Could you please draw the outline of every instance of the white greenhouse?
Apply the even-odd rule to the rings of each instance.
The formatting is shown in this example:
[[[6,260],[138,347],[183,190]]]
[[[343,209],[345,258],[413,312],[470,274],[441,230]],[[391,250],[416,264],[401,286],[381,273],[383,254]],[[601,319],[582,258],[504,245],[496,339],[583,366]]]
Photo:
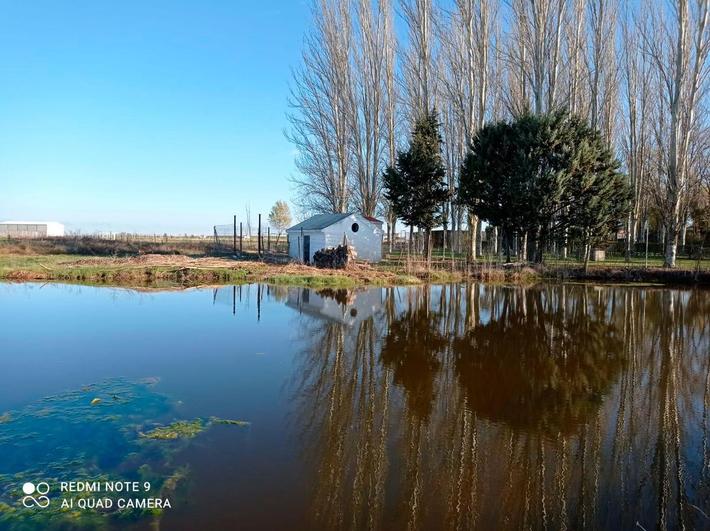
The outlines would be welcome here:
[[[382,222],[374,218],[356,213],[341,213],[339,214],[323,214],[317,215],[287,229],[290,257],[305,263],[312,263],[315,252],[322,249],[338,247],[345,239],[349,245],[353,246],[357,254],[357,259],[369,262],[379,262],[382,258],[382,239],[383,233]]]
[[[25,238],[59,237],[65,235],[65,229],[63,224],[55,222],[33,221],[5,221],[0,223],[0,237]]]

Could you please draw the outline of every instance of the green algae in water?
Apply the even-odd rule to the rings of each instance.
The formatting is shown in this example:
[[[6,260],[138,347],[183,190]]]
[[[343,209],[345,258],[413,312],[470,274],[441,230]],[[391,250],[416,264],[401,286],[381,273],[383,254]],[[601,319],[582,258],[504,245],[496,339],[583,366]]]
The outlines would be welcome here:
[[[176,471],[171,464],[172,457],[179,449],[144,444],[139,440],[137,428],[174,412],[174,403],[166,396],[155,392],[150,385],[116,379],[45,398],[20,410],[4,414],[12,417],[12,422],[0,424],[0,441],[3,445],[3,455],[0,461],[0,476],[13,480],[0,482],[0,529],[101,529],[117,518],[123,521],[158,516],[159,512],[139,509],[109,512],[60,508],[63,497],[79,498],[86,495],[78,493],[59,493],[58,481],[136,481],[141,479],[140,464],[151,466],[151,497],[159,494],[167,480],[176,481]],[[24,497],[20,487],[29,478],[48,482],[52,486],[50,506],[46,509],[24,508],[19,501]],[[92,406],[86,395],[90,391],[95,395],[120,398]]]
[[[107,512],[61,508],[62,498],[80,498],[91,494],[59,493],[59,481],[150,481],[150,497],[170,497],[174,508],[177,486],[188,473],[187,468],[173,465],[173,458],[191,439],[214,424],[249,426],[248,422],[214,417],[207,419],[179,420],[163,426],[155,422],[175,415],[176,402],[154,390],[157,379],[151,378],[137,382],[115,379],[47,397],[20,410],[4,413],[0,419],[0,444],[4,445],[0,468],[0,529],[34,530],[39,529],[102,529],[113,523],[146,518],[160,519],[161,509],[138,509]],[[52,487],[50,508],[40,510],[24,508],[20,502],[23,496],[21,486],[29,478],[48,482]],[[119,496],[101,492],[101,496]]]
[[[246,427],[251,425],[251,423],[246,421],[240,420],[224,419],[216,417],[211,417],[210,419],[211,423],[216,424],[229,425],[233,425],[242,427]]]
[[[199,418],[188,421],[177,421],[165,426],[159,426],[145,433],[140,433],[141,437],[158,440],[167,440],[186,439],[193,438],[206,429],[215,424],[230,425],[243,427],[251,425],[250,423],[242,420],[223,419],[216,417],[211,417],[206,421]]]
[[[177,421],[169,425],[153,429],[146,433],[141,433],[142,437],[150,439],[165,440],[170,440],[192,438],[202,432],[208,426],[200,419],[188,421]]]

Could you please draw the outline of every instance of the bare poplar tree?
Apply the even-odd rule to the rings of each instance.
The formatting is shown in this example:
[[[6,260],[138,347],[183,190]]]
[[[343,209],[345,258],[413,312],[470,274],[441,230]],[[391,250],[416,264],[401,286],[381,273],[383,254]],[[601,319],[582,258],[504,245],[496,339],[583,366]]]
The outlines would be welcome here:
[[[589,52],[586,57],[587,63],[589,86],[589,122],[592,127],[600,130],[604,139],[610,144],[614,142],[615,120],[617,108],[617,93],[618,71],[615,50],[617,27],[617,0],[588,0],[588,44]]]
[[[541,113],[556,108],[560,99],[558,88],[562,55],[562,40],[567,0],[512,0],[510,8],[512,17],[511,30],[508,38],[506,54],[508,58],[511,84],[511,91],[507,96],[509,111],[513,114],[519,114],[528,109]]]
[[[384,124],[387,148],[387,155],[386,164],[390,167],[394,166],[397,154],[398,120],[398,93],[396,81],[396,61],[397,45],[391,0],[380,0],[380,10],[382,14],[382,29],[384,53],[385,100],[384,109]],[[392,250],[392,245],[396,231],[396,215],[390,205],[385,206],[389,235],[388,242],[390,253]]]
[[[584,60],[586,54],[584,32],[586,15],[585,5],[588,0],[572,0],[572,5],[568,12],[565,27],[565,39],[567,66],[566,73],[567,83],[566,106],[571,113],[584,116],[588,114],[589,102],[585,89],[586,71]]]
[[[682,203],[688,191],[691,142],[697,133],[699,110],[707,89],[708,59],[708,23],[710,0],[669,0],[661,9],[645,6],[650,12],[649,23],[643,26],[642,32],[644,52],[650,56],[657,87],[658,117],[655,121],[658,144],[659,184],[662,192],[661,209],[666,232],[664,266],[675,267],[678,241],[682,223]]]
[[[625,100],[625,122],[624,139],[622,143],[625,163],[632,195],[631,205],[626,224],[626,246],[625,253],[627,261],[631,258],[632,246],[638,237],[641,214],[647,209],[644,192],[647,185],[647,175],[650,170],[651,158],[650,110],[651,104],[651,74],[648,56],[641,50],[639,28],[627,14],[622,30],[623,36],[623,85]]]
[[[434,0],[400,0],[401,13],[407,29],[407,38],[408,46],[405,50],[402,65],[403,84],[406,92],[404,100],[410,124],[433,108],[436,102],[437,80],[435,69],[436,53],[434,30],[437,13]]]
[[[489,110],[489,93],[493,54],[495,46],[493,22],[497,14],[490,0],[456,0],[448,25],[440,31],[442,42],[442,53],[444,66],[441,81],[444,104],[444,128],[445,150],[449,171],[449,185],[452,190],[457,185],[458,173],[466,149],[476,131],[484,126]],[[467,220],[470,236],[468,253],[474,260],[481,252],[481,221],[470,212]],[[453,202],[449,207],[453,229],[461,228],[462,210]]]
[[[441,47],[442,65],[440,81],[442,95],[441,107],[442,132],[444,140],[444,152],[447,168],[447,177],[449,189],[457,189],[459,173],[464,154],[472,135],[475,106],[474,52],[472,35],[473,29],[472,2],[465,0],[458,0],[455,8],[448,20],[440,20],[441,27],[436,30],[441,36]],[[444,227],[450,222],[454,239],[451,245],[460,250],[459,232],[462,228],[463,212],[453,199],[444,208]]]
[[[353,84],[350,104],[353,157],[354,166],[352,174],[354,182],[352,187],[354,195],[353,200],[357,209],[365,215],[374,216],[380,203],[382,162],[386,149],[386,136],[385,111],[387,103],[386,88],[387,78],[385,16],[379,4],[368,0],[356,0],[356,25],[353,56]]]
[[[348,177],[351,163],[352,143],[351,121],[352,87],[350,55],[352,43],[351,17],[348,0],[314,0],[313,9],[314,27],[305,39],[301,67],[294,72],[289,105],[288,119],[291,125],[285,136],[297,147],[296,165],[301,175],[294,178],[301,207],[305,210],[313,212],[346,212],[351,198],[351,192]]]

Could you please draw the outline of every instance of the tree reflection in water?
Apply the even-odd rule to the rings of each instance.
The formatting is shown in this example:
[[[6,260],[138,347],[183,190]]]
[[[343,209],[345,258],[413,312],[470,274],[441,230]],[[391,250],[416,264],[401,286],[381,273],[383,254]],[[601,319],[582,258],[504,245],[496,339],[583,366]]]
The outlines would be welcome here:
[[[487,323],[471,327],[464,336],[451,339],[456,371],[467,397],[469,406],[480,417],[504,423],[517,430],[532,431],[540,430],[552,436],[573,434],[580,423],[585,423],[597,412],[604,396],[618,377],[623,364],[623,338],[614,325],[587,313],[583,298],[568,313],[555,293],[546,293],[539,289],[501,290],[499,310]]]
[[[303,348],[294,391],[294,412],[302,433],[301,446],[311,471],[313,527],[333,529],[537,529],[640,528],[698,529],[710,526],[710,453],[709,436],[710,380],[708,319],[710,304],[709,292],[641,288],[552,285],[529,288],[473,285],[383,289],[381,309],[351,325],[304,317]],[[338,297],[345,306],[353,299]]]

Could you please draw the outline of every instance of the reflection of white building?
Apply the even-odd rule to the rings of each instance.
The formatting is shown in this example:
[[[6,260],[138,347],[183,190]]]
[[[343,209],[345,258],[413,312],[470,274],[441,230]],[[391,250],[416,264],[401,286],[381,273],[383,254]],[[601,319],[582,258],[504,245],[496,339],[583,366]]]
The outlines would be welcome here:
[[[296,309],[301,313],[311,315],[318,318],[325,319],[352,326],[376,314],[382,307],[382,290],[377,288],[359,291],[353,290],[323,290],[317,291],[307,288],[288,288],[287,306]]]

